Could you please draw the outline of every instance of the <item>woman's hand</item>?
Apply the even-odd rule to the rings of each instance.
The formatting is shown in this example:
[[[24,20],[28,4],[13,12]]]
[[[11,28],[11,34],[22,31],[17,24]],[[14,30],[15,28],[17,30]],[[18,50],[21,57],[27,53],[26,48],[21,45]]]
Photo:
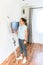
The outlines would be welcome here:
[[[18,34],[18,31],[14,32],[17,34]]]
[[[28,41],[24,40],[24,44],[28,43],[26,42]]]
[[[12,29],[12,33],[14,33],[14,29]]]
[[[13,29],[12,28],[12,33],[14,33],[18,34],[18,31],[16,31]]]

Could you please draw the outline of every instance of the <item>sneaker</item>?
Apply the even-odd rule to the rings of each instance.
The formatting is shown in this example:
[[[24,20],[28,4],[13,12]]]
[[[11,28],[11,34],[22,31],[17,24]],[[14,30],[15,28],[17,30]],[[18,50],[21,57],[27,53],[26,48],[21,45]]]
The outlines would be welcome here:
[[[18,60],[22,60],[23,58],[24,57],[20,56],[16,59]]]
[[[24,64],[28,61],[24,58],[22,63]]]

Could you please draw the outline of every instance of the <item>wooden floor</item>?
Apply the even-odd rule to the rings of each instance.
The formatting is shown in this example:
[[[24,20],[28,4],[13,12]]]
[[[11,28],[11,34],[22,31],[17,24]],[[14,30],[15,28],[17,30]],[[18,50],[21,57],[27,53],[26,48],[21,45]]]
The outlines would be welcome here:
[[[26,65],[43,65],[43,45],[39,44],[35,44],[31,43],[33,44],[30,43],[29,45],[29,43],[25,46],[27,46],[27,59],[28,59],[26,63],[27,64],[23,64]],[[17,65],[17,64],[14,52],[0,65]],[[17,52],[18,57],[20,54],[20,52],[19,48],[16,50]],[[18,63],[18,65],[24,65],[22,64],[22,60],[19,60]]]

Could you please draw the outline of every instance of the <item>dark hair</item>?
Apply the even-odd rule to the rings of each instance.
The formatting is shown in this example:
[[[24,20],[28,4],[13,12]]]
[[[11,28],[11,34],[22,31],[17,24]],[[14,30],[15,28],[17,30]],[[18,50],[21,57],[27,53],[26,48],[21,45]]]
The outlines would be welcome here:
[[[25,24],[26,26],[27,24],[27,20],[25,18],[21,18],[22,20]]]

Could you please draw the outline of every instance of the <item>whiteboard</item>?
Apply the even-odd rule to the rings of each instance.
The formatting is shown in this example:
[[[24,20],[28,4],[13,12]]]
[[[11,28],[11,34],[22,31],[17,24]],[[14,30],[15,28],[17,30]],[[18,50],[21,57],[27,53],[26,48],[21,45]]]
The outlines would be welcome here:
[[[32,30],[35,32],[39,33],[43,33],[43,8],[38,8],[40,9],[32,9]]]

